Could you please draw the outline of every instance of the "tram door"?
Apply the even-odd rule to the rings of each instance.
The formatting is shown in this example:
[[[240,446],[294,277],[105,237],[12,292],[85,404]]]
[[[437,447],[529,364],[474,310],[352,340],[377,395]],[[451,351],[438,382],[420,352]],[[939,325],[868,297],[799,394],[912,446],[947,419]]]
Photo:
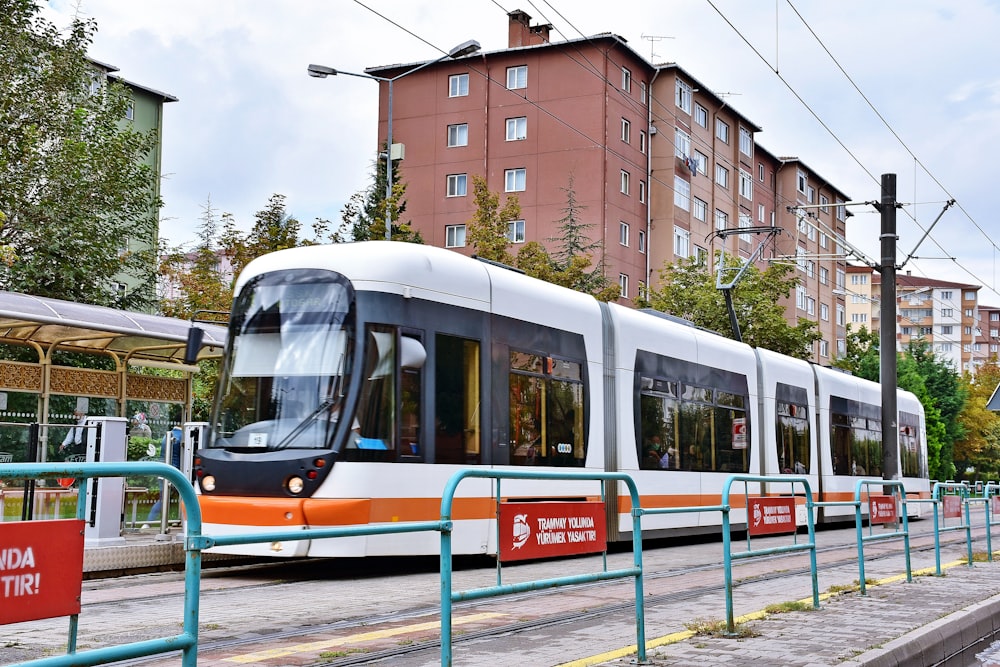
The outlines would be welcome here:
[[[438,333],[435,342],[435,463],[476,464],[481,463],[480,392],[480,341]]]

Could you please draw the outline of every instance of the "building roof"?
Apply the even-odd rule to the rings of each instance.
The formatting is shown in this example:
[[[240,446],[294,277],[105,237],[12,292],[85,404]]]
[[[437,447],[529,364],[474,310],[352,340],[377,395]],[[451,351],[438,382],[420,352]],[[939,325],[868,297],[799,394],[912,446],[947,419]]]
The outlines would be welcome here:
[[[896,287],[913,288],[927,287],[932,288],[946,288],[976,290],[982,289],[980,285],[953,282],[929,278],[896,273]],[[873,284],[880,284],[881,278],[881,274],[876,271],[873,278]]]
[[[56,346],[64,350],[87,352],[110,352],[124,358],[183,363],[189,330],[195,325],[189,321],[72,302],[17,293],[0,291],[0,339],[34,343],[44,348]],[[200,358],[220,355],[228,331],[219,325],[197,324],[204,332]]]

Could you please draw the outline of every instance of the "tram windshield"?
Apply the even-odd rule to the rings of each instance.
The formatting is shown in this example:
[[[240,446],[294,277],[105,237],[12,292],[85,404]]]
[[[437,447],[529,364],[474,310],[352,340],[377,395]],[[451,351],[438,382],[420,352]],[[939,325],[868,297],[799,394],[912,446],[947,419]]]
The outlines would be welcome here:
[[[217,407],[215,438],[210,446],[229,449],[270,450],[331,447],[341,409],[352,347],[353,297],[349,284],[337,274],[328,271],[299,270],[263,275],[247,285],[235,301],[231,319],[228,355],[220,382],[220,397]]]

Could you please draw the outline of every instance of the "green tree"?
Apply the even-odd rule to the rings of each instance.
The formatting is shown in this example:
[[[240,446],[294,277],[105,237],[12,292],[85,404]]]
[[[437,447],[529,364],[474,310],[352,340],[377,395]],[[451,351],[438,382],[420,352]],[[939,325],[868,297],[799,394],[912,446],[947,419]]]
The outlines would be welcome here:
[[[374,163],[374,180],[367,188],[352,195],[341,211],[341,228],[333,239],[337,242],[354,241],[380,240],[385,238],[386,201],[386,161],[378,158]],[[406,210],[406,202],[405,198],[406,184],[400,177],[398,163],[394,161],[392,197],[389,203],[393,221],[391,239],[397,241],[423,243],[422,235],[413,229],[410,221],[402,221]]]
[[[979,480],[988,475],[994,479],[1000,467],[1000,441],[996,440],[1000,432],[1000,417],[994,412],[987,409],[986,405],[1000,383],[1000,366],[995,359],[977,368],[974,376],[965,372],[960,380],[968,398],[957,420],[965,430],[965,435],[956,442],[953,451],[953,456],[960,476],[969,467],[973,467]]]
[[[126,252],[122,247],[125,238],[154,238],[160,201],[155,195],[156,173],[142,161],[155,146],[155,134],[135,132],[124,120],[131,96],[120,83],[107,82],[86,54],[97,28],[92,20],[75,20],[64,33],[40,16],[40,7],[32,0],[0,0],[0,118],[0,281],[2,289],[95,304],[138,309],[151,305],[157,265],[154,248],[140,252]],[[138,278],[141,287],[122,297],[112,289],[113,278],[124,271]]]
[[[514,260],[508,249],[509,243],[509,222],[520,218],[520,205],[516,195],[509,195],[501,208],[499,194],[490,191],[485,178],[474,174],[473,179],[474,202],[477,209],[467,225],[467,241],[475,250],[476,255],[485,259],[513,266]]]
[[[198,240],[193,250],[189,251],[182,248],[165,249],[161,266],[161,272],[165,280],[176,286],[177,297],[161,300],[160,309],[165,316],[190,319],[199,311],[229,311],[232,303],[232,276],[223,273],[221,269],[221,251],[219,247],[219,222],[216,211],[210,201],[205,204],[197,234]]]
[[[781,300],[788,297],[799,281],[792,275],[793,267],[785,264],[772,264],[763,272],[752,265],[747,269],[739,283],[733,288],[733,301],[743,340],[752,346],[765,348],[797,358],[811,358],[813,344],[822,337],[815,323],[800,317],[797,325],[793,327],[787,324]],[[728,337],[733,337],[728,311],[723,293],[716,286],[716,279],[705,262],[694,259],[682,259],[674,264],[668,264],[659,272],[663,287],[648,290],[647,298],[637,300],[637,305],[650,307],[691,321],[697,325],[717,332]],[[725,255],[726,266],[738,266],[738,261]]]

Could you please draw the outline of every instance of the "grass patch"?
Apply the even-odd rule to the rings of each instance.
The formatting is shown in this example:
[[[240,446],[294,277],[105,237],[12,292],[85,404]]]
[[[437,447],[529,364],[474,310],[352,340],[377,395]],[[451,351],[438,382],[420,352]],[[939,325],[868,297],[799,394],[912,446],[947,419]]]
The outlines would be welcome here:
[[[801,611],[814,611],[813,604],[798,600],[772,604],[765,607],[764,611],[769,615]]]
[[[364,653],[368,651],[365,649],[355,648],[336,651],[329,651],[321,652],[318,656],[322,659],[329,659],[345,657],[353,654]]]
[[[694,621],[685,624],[686,629],[700,636],[708,636],[722,638],[730,638],[741,639],[755,637],[761,635],[751,626],[744,623],[735,623],[732,634],[728,632],[726,621],[716,620],[695,619]]]

